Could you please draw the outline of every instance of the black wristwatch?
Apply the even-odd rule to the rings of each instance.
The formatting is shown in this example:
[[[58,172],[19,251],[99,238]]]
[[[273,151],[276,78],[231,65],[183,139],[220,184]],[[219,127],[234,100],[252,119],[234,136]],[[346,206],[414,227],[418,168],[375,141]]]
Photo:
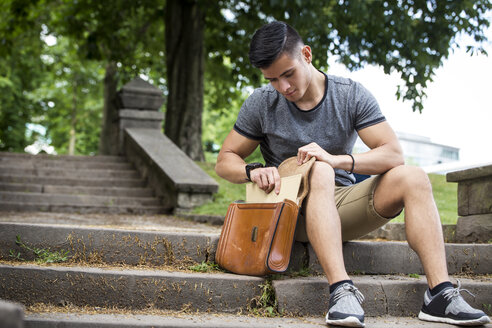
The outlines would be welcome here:
[[[246,165],[245,170],[246,170],[247,180],[250,181],[251,181],[250,172],[255,169],[264,167],[265,166],[261,163],[255,162],[257,163],[251,163]]]

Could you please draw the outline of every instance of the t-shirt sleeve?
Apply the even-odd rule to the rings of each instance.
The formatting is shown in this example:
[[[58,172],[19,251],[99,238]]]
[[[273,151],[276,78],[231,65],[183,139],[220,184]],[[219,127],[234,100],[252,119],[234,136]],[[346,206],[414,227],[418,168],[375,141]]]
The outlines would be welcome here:
[[[382,114],[378,103],[374,96],[363,86],[359,83],[355,82],[353,95],[354,99],[355,106],[354,117],[354,128],[358,131],[367,127],[386,121],[386,119],[383,114]]]
[[[261,100],[261,92],[257,89],[253,94],[249,96],[243,104],[239,112],[236,122],[234,126],[234,130],[240,134],[250,139],[257,140],[262,140],[264,136],[262,129],[260,110],[261,106],[265,106]]]

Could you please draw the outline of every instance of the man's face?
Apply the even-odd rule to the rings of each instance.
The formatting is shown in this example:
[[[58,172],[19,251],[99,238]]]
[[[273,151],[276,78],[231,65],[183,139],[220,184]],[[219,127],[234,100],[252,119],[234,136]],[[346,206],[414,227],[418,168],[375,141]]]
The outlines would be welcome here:
[[[303,56],[295,56],[298,58],[292,58],[288,55],[284,53],[271,64],[268,68],[260,69],[266,79],[270,81],[271,85],[288,100],[292,102],[296,102],[302,99],[309,85],[311,78],[309,67]]]

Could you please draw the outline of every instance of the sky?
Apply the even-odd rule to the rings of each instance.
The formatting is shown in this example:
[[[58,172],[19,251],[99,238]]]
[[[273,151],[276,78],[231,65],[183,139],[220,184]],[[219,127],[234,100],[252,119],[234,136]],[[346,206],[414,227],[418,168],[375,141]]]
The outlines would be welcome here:
[[[363,84],[377,99],[383,113],[395,131],[429,137],[432,142],[460,148],[460,160],[465,163],[476,164],[492,162],[492,27],[485,32],[489,40],[484,47],[490,56],[480,55],[469,56],[464,49],[455,49],[436,72],[433,82],[429,84],[426,90],[427,97],[424,101],[422,114],[412,111],[410,102],[397,101],[395,94],[398,84],[403,84],[397,73],[386,75],[381,68],[374,66],[368,66],[361,70],[354,72],[350,72],[342,65],[336,63],[334,58],[329,60],[330,67],[327,73],[348,77]],[[458,42],[461,44],[466,40],[462,37]]]

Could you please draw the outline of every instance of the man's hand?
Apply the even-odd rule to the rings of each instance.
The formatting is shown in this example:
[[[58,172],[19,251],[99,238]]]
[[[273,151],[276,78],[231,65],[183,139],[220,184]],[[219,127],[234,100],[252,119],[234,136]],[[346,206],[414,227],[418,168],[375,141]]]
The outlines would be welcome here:
[[[299,165],[301,165],[309,161],[313,156],[316,160],[325,162],[329,164],[333,167],[335,167],[336,156],[330,154],[323,149],[317,144],[317,143],[313,142],[309,144],[302,147],[298,149],[297,157],[297,161]]]
[[[257,184],[260,189],[264,190],[267,194],[274,190],[276,194],[279,194],[281,181],[278,171],[276,167],[266,167],[264,168],[258,168],[250,171],[250,177],[252,182]]]

